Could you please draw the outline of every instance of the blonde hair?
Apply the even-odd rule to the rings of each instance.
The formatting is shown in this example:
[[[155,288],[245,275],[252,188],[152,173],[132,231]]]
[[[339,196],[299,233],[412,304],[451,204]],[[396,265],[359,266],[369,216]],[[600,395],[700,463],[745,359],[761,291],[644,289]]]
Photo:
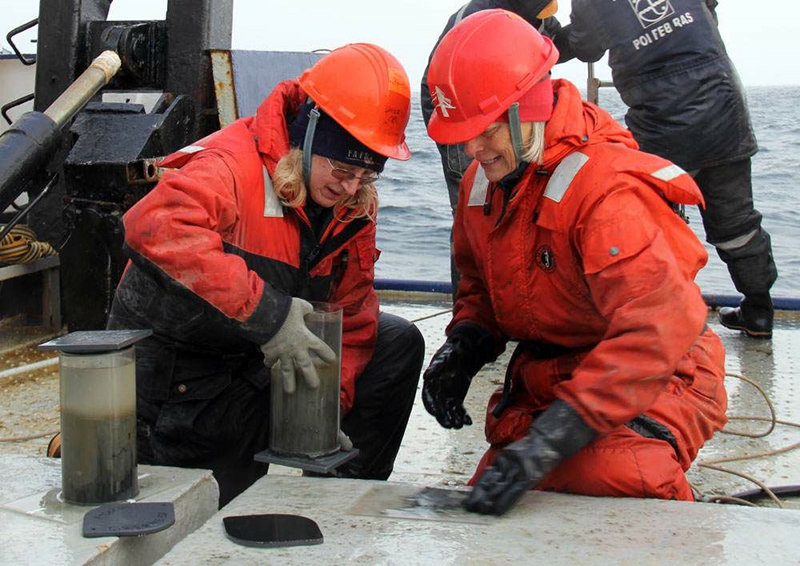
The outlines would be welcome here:
[[[531,133],[527,143],[528,147],[523,152],[521,157],[522,161],[529,163],[540,164],[543,162],[543,157],[545,146],[545,122],[531,122]]]
[[[272,180],[276,194],[283,205],[292,208],[296,208],[304,205],[308,196],[303,171],[303,152],[298,148],[293,148],[278,161]],[[356,194],[339,200],[334,206],[334,216],[338,217],[340,209],[350,209],[350,214],[346,216],[351,219],[366,217],[375,222],[378,206],[378,200],[377,191],[373,183],[359,187]]]

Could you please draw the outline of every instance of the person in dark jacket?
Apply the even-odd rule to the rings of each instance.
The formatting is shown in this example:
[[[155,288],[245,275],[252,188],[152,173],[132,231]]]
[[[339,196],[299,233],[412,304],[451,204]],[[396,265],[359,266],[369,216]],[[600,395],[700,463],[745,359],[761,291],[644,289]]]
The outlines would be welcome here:
[[[561,25],[552,16],[557,10],[557,0],[470,0],[451,16],[431,52],[421,83],[420,98],[423,119],[427,127],[434,110],[434,106],[426,78],[431,59],[439,43],[449,30],[466,17],[478,11],[492,9],[503,9],[516,13],[535,27],[545,36],[552,36]],[[459,187],[463,174],[472,160],[464,151],[463,144],[454,144],[450,145],[436,144],[441,157],[443,171],[453,215],[457,207]],[[451,255],[451,276],[453,297],[455,297],[460,277]]]
[[[614,84],[628,108],[625,120],[642,150],[667,158],[692,174],[703,194],[706,204],[700,210],[708,242],[715,246],[720,257],[726,264],[735,287],[744,296],[738,308],[721,308],[719,318],[723,326],[744,331],[748,336],[768,338],[772,335],[773,311],[770,289],[777,277],[769,235],[761,226],[762,215],[754,208],[751,181],[751,159],[757,148],[742,87],[717,28],[716,0],[691,0],[598,2],[591,0],[573,0],[570,22],[556,33],[555,42],[561,54],[559,63],[575,57],[586,62],[598,61],[607,50]]]
[[[270,379],[281,379],[285,393],[294,393],[296,380],[303,379],[312,388],[320,383],[312,359],[330,360],[332,351],[304,325],[313,300],[331,303],[343,310],[339,440],[344,450],[352,443],[361,453],[337,471],[343,477],[388,479],[411,412],[424,354],[424,341],[418,329],[402,318],[381,312],[373,286],[377,203],[375,184],[387,158],[409,159],[404,132],[410,109],[410,89],[404,69],[393,55],[372,44],[350,44],[328,54],[295,80],[281,82],[262,102],[255,116],[245,117],[161,161],[166,170],[157,186],[124,215],[125,245],[131,260],[116,291],[107,328],[153,328],[153,335],[137,344],[137,447],[139,463],[213,469],[223,506],[267,471],[267,464],[253,462],[254,454],[269,447]],[[280,373],[269,369],[279,360]],[[346,71],[350,81],[339,80]]]

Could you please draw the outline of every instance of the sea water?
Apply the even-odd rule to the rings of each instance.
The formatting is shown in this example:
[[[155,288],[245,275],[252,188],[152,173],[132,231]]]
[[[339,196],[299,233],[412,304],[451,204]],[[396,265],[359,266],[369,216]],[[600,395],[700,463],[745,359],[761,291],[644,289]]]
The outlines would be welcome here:
[[[452,217],[438,150],[426,134],[419,107],[419,93],[412,93],[412,111],[406,135],[413,156],[408,162],[389,160],[378,184],[380,207],[378,219],[377,242],[382,253],[376,267],[376,277],[441,281],[450,281],[449,236]],[[772,291],[775,296],[800,297],[800,254],[797,249],[800,229],[800,86],[776,87],[754,87],[746,89],[752,121],[760,149],[753,159],[753,187],[755,206],[763,214],[763,226],[771,234],[773,253],[780,275]],[[706,245],[710,262],[698,275],[697,282],[705,294],[737,294],[725,267],[713,247]],[[614,89],[601,89],[600,104],[624,125],[625,107]],[[689,208],[690,225],[701,240],[705,241],[703,226],[696,208]]]

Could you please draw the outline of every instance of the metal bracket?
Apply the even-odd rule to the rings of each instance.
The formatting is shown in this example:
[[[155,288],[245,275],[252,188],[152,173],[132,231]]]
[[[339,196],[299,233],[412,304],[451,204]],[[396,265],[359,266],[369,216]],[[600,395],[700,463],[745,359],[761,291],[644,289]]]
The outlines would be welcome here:
[[[28,59],[22,54],[13,41],[12,37],[29,29],[37,25],[38,25],[38,18],[30,21],[9,31],[5,38],[18,58],[24,65],[29,66],[36,63],[36,57]]]

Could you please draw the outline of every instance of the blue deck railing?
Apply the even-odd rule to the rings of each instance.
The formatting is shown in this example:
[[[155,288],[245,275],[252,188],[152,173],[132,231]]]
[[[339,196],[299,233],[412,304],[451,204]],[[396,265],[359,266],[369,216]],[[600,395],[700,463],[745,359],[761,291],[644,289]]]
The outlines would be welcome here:
[[[450,295],[452,291],[451,282],[445,281],[412,280],[400,279],[376,279],[374,285],[376,290],[445,294]],[[709,307],[716,308],[727,306],[738,306],[741,299],[740,295],[703,294],[704,300]],[[800,298],[788,297],[773,297],[773,302],[776,310],[800,311]]]

